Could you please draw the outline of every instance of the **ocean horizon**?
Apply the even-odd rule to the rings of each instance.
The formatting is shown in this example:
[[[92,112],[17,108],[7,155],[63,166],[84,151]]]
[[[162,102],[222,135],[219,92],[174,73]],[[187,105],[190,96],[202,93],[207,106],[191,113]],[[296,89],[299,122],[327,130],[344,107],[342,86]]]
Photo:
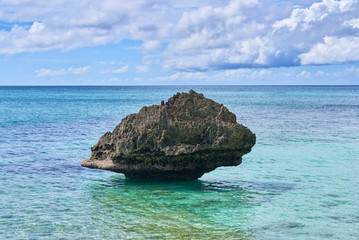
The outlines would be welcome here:
[[[224,84],[226,85],[218,84],[182,84],[184,85],[178,84],[172,84],[138,85],[104,85],[98,84],[100,85],[0,85],[0,87],[212,87],[210,86],[217,87],[227,87],[231,86],[242,87],[294,87],[344,87],[348,86],[355,87],[359,86],[359,84],[252,84],[254,85],[246,84]]]
[[[164,85],[148,86],[133,85],[129,86],[0,86],[0,239],[142,239],[299,239],[358,239],[359,229],[359,174],[359,85]],[[178,92],[187,92],[192,89],[225,106],[236,115],[238,123],[243,124],[256,134],[257,142],[250,153],[244,155],[242,164],[235,167],[221,167],[194,181],[150,181],[126,179],[123,174],[80,167],[81,161],[91,156],[91,148],[106,131],[112,131],[127,115],[138,112],[142,107],[160,103]]]

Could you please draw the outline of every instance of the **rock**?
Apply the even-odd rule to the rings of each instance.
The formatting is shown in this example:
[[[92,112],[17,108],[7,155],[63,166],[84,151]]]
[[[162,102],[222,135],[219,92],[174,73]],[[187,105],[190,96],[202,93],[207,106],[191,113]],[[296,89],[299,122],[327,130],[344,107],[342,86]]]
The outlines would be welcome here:
[[[136,114],[131,114],[124,118],[112,133],[108,132],[101,137],[96,145],[91,148],[92,152],[91,157],[83,161],[81,166],[106,170],[122,173],[129,178],[137,178],[171,180],[187,180],[200,178],[204,173],[209,172],[221,166],[236,166],[241,164],[242,156],[250,152],[256,141],[255,135],[247,128],[236,122],[236,116],[221,104],[215,102],[190,89],[189,93],[177,93],[166,102],[162,101],[160,105],[155,105],[148,107],[144,107]]]

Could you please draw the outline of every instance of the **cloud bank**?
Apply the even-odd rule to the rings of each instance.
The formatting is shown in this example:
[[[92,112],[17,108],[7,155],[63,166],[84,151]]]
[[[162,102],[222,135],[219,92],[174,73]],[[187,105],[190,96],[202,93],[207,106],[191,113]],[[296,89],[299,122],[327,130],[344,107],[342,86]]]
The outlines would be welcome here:
[[[167,69],[193,72],[213,70],[248,68],[263,68],[317,64],[339,64],[359,61],[359,0],[331,0],[315,1],[303,7],[286,2],[250,0],[216,1],[188,1],[142,0],[134,1],[114,0],[94,1],[86,0],[80,1],[58,0],[51,1],[39,0],[34,1],[22,0],[1,0],[0,5],[0,22],[14,25],[9,29],[0,30],[0,54],[9,55],[26,52],[35,52],[56,49],[70,50],[78,47],[102,45],[119,42],[124,39],[141,40],[144,57],[154,51],[160,51],[162,66]],[[138,67],[139,72],[147,69]]]

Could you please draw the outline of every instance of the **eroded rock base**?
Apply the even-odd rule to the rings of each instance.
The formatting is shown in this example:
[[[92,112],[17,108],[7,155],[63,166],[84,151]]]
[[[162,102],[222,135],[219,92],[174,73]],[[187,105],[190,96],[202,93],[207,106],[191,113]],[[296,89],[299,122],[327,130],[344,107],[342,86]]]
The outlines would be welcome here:
[[[241,152],[232,150],[224,151],[210,151],[201,151],[190,154],[183,154],[172,156],[168,156],[159,153],[155,154],[142,154],[134,156],[124,156],[113,158],[115,159],[97,160],[87,159],[83,161],[81,165],[85,167],[112,171],[124,174],[127,178],[140,179],[174,180],[194,180],[200,178],[204,173],[212,171],[218,167],[223,166],[236,166],[241,164],[242,154]]]

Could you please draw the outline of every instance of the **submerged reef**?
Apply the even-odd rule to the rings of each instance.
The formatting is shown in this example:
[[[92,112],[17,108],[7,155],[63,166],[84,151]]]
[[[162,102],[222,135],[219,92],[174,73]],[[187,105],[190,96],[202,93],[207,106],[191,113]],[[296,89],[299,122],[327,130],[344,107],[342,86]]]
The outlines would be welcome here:
[[[83,161],[81,165],[85,167],[107,170],[125,174],[127,178],[173,180],[190,180],[200,178],[204,173],[209,172],[221,166],[236,166],[241,164],[243,155],[250,152],[256,141],[256,136],[246,127],[236,122],[236,116],[221,104],[215,102],[190,89],[189,93],[177,93],[166,102],[162,101],[160,105],[155,105],[144,107],[136,114],[131,114],[124,118],[120,124],[111,132],[107,132],[101,137],[96,145],[91,148],[92,152],[91,157]]]

